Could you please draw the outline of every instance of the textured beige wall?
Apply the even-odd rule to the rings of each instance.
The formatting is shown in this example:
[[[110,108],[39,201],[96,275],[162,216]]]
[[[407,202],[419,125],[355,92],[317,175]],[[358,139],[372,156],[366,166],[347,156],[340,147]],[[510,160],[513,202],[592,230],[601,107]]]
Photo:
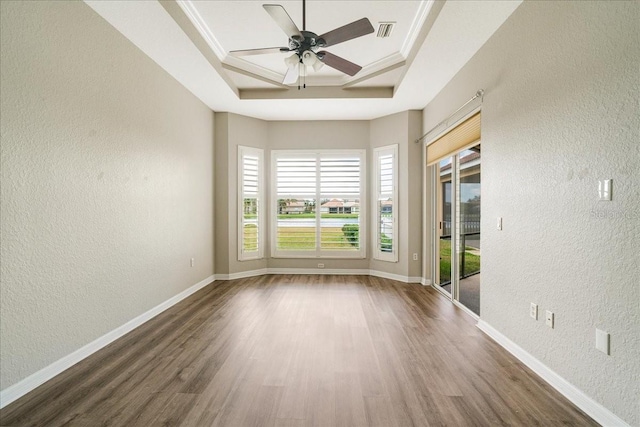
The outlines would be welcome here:
[[[213,113],[82,2],[1,2],[0,6],[1,164],[1,228],[0,347],[1,375],[0,388],[5,389],[213,274],[213,144]],[[195,267],[190,267],[189,258],[195,257]]]
[[[424,111],[424,129],[429,129],[483,87],[486,91],[482,112],[482,269],[481,318],[592,398],[634,426],[640,425],[640,362],[640,287],[637,280],[640,261],[640,113],[637,102],[640,97],[640,8],[637,2],[591,2],[524,2]],[[527,315],[530,302],[555,313],[555,329],[547,328],[541,318],[537,322]],[[595,327],[611,333],[611,353],[610,357],[595,349]],[[613,202],[597,202],[598,179],[613,178]],[[497,217],[504,217],[504,231],[496,230],[495,223]]]

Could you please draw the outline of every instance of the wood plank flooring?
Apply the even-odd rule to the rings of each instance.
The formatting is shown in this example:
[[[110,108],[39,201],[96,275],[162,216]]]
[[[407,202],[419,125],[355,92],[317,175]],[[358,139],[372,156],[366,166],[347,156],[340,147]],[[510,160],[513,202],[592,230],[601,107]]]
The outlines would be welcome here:
[[[272,275],[224,282],[215,282],[0,411],[1,426],[275,426],[544,426],[590,426],[593,421],[475,327],[475,321],[431,288],[367,276],[328,276]]]

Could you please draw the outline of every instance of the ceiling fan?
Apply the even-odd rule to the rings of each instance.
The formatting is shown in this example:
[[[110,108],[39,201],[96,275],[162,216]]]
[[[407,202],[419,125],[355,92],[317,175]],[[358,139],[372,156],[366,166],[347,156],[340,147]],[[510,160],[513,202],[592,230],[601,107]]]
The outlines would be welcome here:
[[[282,5],[264,3],[263,7],[290,39],[287,47],[276,47],[230,51],[230,55],[241,56],[275,53],[279,52],[284,53],[295,52],[284,60],[288,67],[282,83],[286,85],[294,84],[298,79],[301,71],[305,71],[307,66],[312,66],[316,72],[325,64],[350,76],[357,74],[362,67],[341,57],[320,49],[328,47],[375,32],[373,26],[367,18],[363,18],[323,34],[319,35],[306,30],[306,0],[303,0],[303,28],[301,32]]]

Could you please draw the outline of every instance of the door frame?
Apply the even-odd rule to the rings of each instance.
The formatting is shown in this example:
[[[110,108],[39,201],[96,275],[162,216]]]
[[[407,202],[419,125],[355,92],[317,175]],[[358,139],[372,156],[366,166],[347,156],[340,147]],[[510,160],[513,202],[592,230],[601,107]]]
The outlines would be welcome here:
[[[437,169],[436,165],[427,167],[426,149],[428,145],[453,129],[468,118],[481,111],[482,104],[468,111],[464,115],[423,143],[423,166],[425,171],[423,175],[424,181],[423,189],[424,209],[423,220],[424,230],[430,230],[430,236],[424,236],[423,252],[425,256],[423,260],[423,271],[430,271],[431,275],[427,282],[437,291],[476,320],[481,319],[478,315],[458,301],[459,295],[459,258],[457,252],[460,237],[457,232],[460,217],[458,196],[459,172],[459,152],[453,153],[452,168],[452,226],[451,289],[451,294],[436,285],[436,271],[439,271],[439,249],[439,242],[437,230],[438,226],[437,222],[438,212],[437,200],[438,188]],[[483,141],[479,140],[479,144]]]

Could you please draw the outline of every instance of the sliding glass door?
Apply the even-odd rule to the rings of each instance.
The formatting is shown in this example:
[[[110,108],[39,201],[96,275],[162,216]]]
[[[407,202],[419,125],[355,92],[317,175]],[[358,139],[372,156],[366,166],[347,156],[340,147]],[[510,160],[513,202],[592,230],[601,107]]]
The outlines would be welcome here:
[[[458,186],[459,234],[458,256],[459,262],[458,287],[457,300],[470,310],[476,314],[480,314],[480,240],[481,184],[480,163],[480,144],[458,154],[459,174]]]
[[[434,268],[435,284],[438,289],[477,315],[480,315],[480,225],[481,201],[480,144],[439,161],[434,166],[434,198],[435,238],[434,244],[435,262]]]
[[[453,194],[454,190],[452,178],[454,157],[449,157],[442,160],[435,165],[436,184],[435,187],[436,207],[435,211],[436,217],[436,239],[435,243],[436,249],[435,283],[441,291],[450,294],[452,290],[451,285],[453,263],[452,262],[452,240],[454,224],[453,217]]]

